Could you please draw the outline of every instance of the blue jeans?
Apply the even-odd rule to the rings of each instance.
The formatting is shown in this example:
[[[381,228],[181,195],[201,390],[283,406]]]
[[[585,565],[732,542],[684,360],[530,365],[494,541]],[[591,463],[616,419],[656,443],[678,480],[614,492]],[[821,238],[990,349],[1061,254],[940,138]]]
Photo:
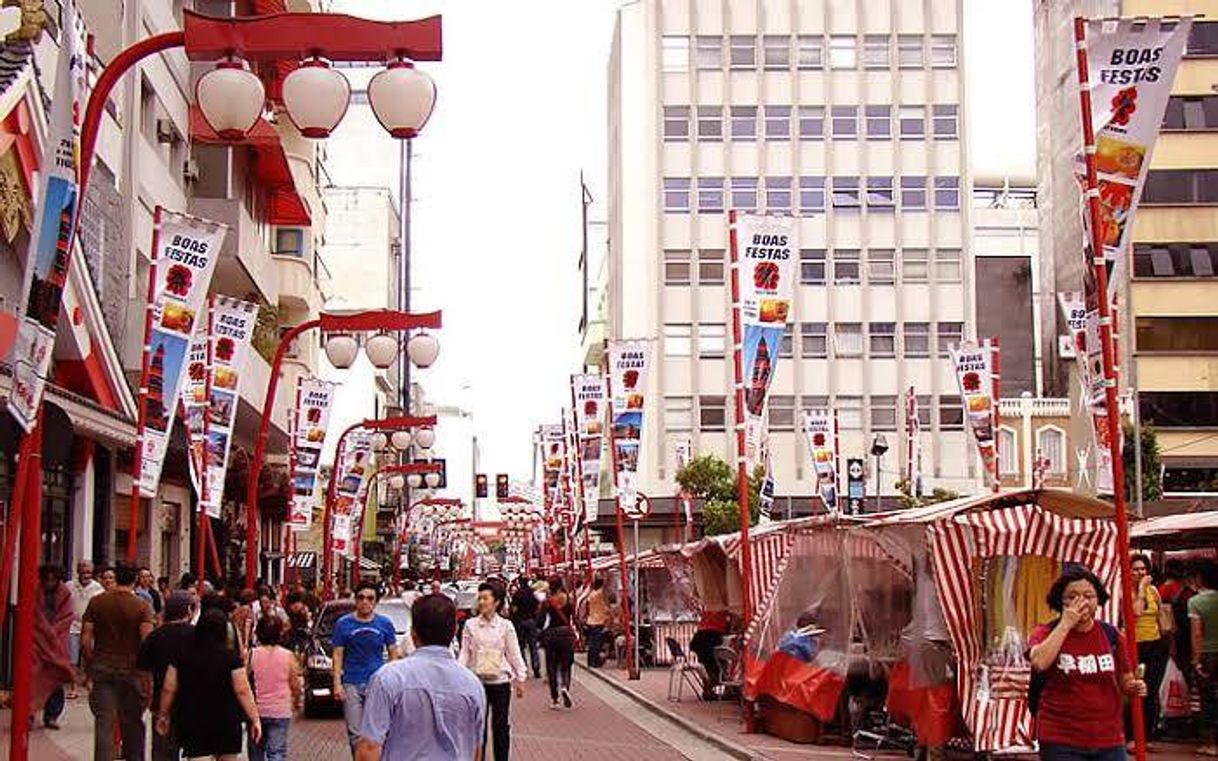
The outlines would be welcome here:
[[[48,697],[44,705],[44,723],[57,720],[63,714],[65,707],[65,690],[61,685]]]
[[[1039,756],[1042,761],[1127,761],[1126,749],[1123,745],[1106,748],[1084,748],[1040,742]]]
[[[343,711],[346,724],[349,743],[353,753],[359,740],[365,701],[367,696],[368,684],[357,684],[343,683]]]
[[[290,718],[263,718],[261,722],[262,726],[262,740],[260,744],[254,744],[251,739],[248,746],[250,761],[286,761],[287,755],[287,747]]]

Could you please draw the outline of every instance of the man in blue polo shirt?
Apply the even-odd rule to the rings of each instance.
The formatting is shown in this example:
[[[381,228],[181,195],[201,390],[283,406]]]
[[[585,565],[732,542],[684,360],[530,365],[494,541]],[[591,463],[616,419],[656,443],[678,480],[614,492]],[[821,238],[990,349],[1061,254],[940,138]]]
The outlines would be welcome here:
[[[355,592],[355,611],[339,619],[335,624],[331,639],[333,647],[333,691],[336,698],[342,700],[349,742],[353,756],[358,742],[368,684],[372,676],[386,661],[398,658],[395,627],[390,619],[374,612],[378,597],[377,588],[370,583],[360,583]]]

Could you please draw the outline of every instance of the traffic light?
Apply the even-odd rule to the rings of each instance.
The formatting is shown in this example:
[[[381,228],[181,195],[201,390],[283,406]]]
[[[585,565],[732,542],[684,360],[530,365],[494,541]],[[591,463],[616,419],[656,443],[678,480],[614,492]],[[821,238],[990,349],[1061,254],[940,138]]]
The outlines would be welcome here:
[[[488,497],[488,479],[486,475],[480,473],[475,475],[475,497],[480,499]]]
[[[496,474],[496,496],[498,500],[503,500],[509,497],[509,480],[507,474]]]

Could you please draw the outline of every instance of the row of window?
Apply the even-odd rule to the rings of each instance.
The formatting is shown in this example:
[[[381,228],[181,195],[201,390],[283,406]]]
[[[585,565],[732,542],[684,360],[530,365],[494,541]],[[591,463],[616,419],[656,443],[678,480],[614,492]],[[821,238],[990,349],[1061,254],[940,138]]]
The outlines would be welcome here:
[[[666,432],[679,432],[697,429],[704,433],[725,432],[729,416],[730,398],[722,395],[667,396],[662,399],[662,420]],[[896,431],[899,423],[903,425],[904,415],[898,396],[871,395],[865,407],[863,396],[837,395],[832,405],[837,417],[839,430],[864,430],[864,419],[872,431]],[[770,395],[767,400],[769,430],[773,432],[796,431],[799,409],[823,409],[830,406],[830,398],[826,396],[810,396]],[[937,412],[940,430],[963,430],[963,411],[960,396],[940,395],[936,403],[931,395],[918,396],[919,421],[924,430],[931,430],[933,414]]]
[[[1148,204],[1207,204],[1218,203],[1218,169],[1153,169],[1148,172],[1141,203]]]
[[[707,35],[687,36],[667,35],[662,38],[662,67],[665,72],[683,72],[691,70],[721,70],[726,63],[731,70],[820,70],[826,68],[838,70],[885,69],[896,67],[904,69],[939,68],[954,68],[957,64],[957,40],[955,35],[932,35],[928,40],[922,35],[895,35],[871,34],[860,37],[856,35],[764,35],[759,38],[754,35]]]
[[[830,357],[830,348],[834,358],[894,358],[899,355],[908,358],[929,358],[932,354],[932,334],[937,346],[937,357],[949,357],[948,348],[963,341],[963,322],[867,322],[802,322],[787,324],[779,349],[779,356],[806,359],[824,359]],[[724,358],[729,345],[726,323],[702,322],[695,325],[690,323],[667,323],[662,326],[662,350],[665,358],[678,359],[694,356],[703,359]]]
[[[1140,412],[1142,420],[1153,423],[1157,428],[1209,428],[1218,427],[1218,391],[1157,391],[1138,393]]]
[[[1218,129],[1218,95],[1201,95],[1199,96],[1171,96],[1167,104],[1162,127],[1167,130],[1184,130],[1188,131]]]
[[[1218,352],[1218,317],[1210,316],[1145,317],[1138,316],[1136,320],[1136,347],[1139,352]]]
[[[1134,277],[1146,278],[1173,277],[1213,278],[1218,270],[1218,242],[1203,243],[1134,244]]]
[[[677,105],[663,107],[663,137],[668,142],[683,142],[695,137],[700,142],[720,142],[727,134],[732,141],[752,142],[763,136],[766,141],[787,141],[795,137],[801,140],[856,140],[861,136],[869,140],[891,140],[895,135],[904,140],[924,140],[927,135],[927,120],[929,114],[931,134],[938,140],[957,140],[959,135],[959,110],[956,104],[922,105],[881,105],[804,106],[794,107],[788,105],[742,106],[700,105],[696,107]]]
[[[939,283],[959,283],[962,279],[962,251],[955,248],[939,248],[932,253],[926,248],[905,248],[900,251],[899,260],[895,249],[869,249],[865,251],[838,248],[830,252],[823,249],[801,249],[799,257],[799,282],[804,285],[826,285],[831,269],[833,285],[867,284],[874,286],[895,284],[899,278],[904,283],[927,283],[933,281]],[[700,249],[695,254],[688,249],[665,249],[663,262],[664,284],[672,286],[684,286],[696,283],[705,286],[721,285],[725,283],[724,249]]]
[[[928,210],[928,178],[923,176],[902,176],[897,189],[893,177],[823,176],[769,176],[762,178],[737,176],[726,180],[722,177],[698,177],[696,183],[688,177],[663,177],[663,195],[664,211],[670,213],[687,213],[695,209],[700,213],[722,213],[727,207],[742,211],[764,210],[773,213],[789,213],[797,210],[802,214],[824,212],[830,202],[834,209],[845,211],[858,210],[865,206],[872,211],[880,212]],[[956,211],[960,209],[960,188],[959,177],[933,177],[933,209],[941,211]]]

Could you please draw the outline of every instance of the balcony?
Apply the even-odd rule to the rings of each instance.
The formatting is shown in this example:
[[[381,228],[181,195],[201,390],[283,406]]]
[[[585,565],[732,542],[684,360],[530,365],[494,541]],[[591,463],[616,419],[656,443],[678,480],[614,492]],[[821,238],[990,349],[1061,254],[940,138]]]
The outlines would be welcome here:
[[[271,254],[278,275],[279,293],[279,303],[290,310],[305,313],[310,316],[317,314],[322,307],[322,296],[308,260],[293,254]]]
[[[239,297],[246,297],[253,293],[266,303],[278,303],[280,292],[277,269],[268,251],[264,236],[265,228],[254,220],[242,200],[192,197],[188,206],[192,214],[226,224],[229,228],[216,269],[213,290]]]

